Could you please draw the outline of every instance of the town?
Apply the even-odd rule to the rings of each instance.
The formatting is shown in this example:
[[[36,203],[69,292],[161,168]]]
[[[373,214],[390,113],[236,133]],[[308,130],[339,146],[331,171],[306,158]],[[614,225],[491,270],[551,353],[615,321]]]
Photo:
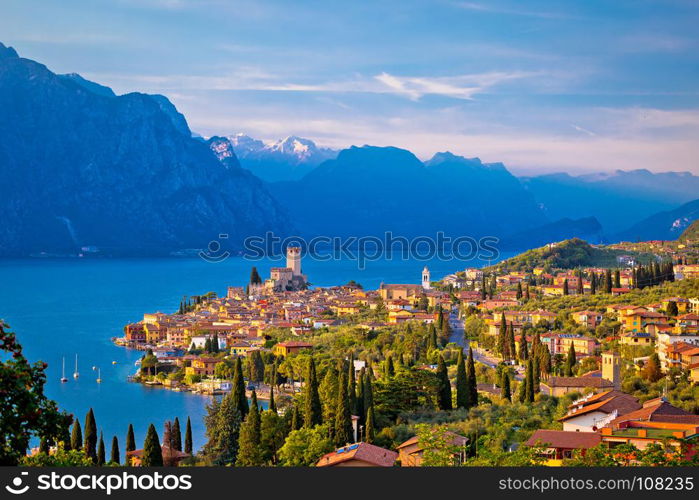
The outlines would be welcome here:
[[[270,278],[263,281],[254,267],[247,287],[229,287],[224,298],[212,293],[183,299],[176,314],[147,313],[141,321],[127,325],[117,344],[146,351],[134,380],[171,389],[223,395],[223,401],[242,390],[247,397],[238,396],[241,441],[250,413],[248,399],[268,401],[265,411],[287,422],[287,429],[270,451],[248,454],[262,442],[246,443],[247,454],[237,450],[237,465],[275,465],[279,463],[322,466],[513,465],[681,464],[697,462],[696,438],[699,434],[699,268],[696,243],[671,248],[672,254],[639,252],[623,247],[596,249],[581,240],[568,240],[540,248],[484,269],[470,268],[434,281],[425,266],[417,284],[381,284],[378,290],[366,290],[356,281],[330,288],[309,288],[301,267],[301,249],[287,248],[287,267],[270,269]],[[211,443],[206,444],[204,462],[229,463],[231,450],[213,452]],[[292,449],[299,439],[320,439],[315,454]],[[589,260],[611,265],[578,265]],[[527,407],[528,417],[514,409]]]

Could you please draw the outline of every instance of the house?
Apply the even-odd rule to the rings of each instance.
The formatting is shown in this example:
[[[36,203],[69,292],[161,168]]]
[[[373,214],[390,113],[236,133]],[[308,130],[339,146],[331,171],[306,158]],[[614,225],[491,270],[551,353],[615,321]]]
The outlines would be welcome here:
[[[185,375],[198,375],[202,377],[210,377],[214,376],[215,366],[222,361],[218,358],[204,357],[196,358],[191,361],[191,365],[185,368]]]
[[[626,332],[621,335],[620,340],[620,345],[635,346],[647,346],[652,345],[653,341],[652,335],[650,333],[642,332]]]
[[[161,447],[161,451],[163,459],[163,464],[166,466],[178,466],[181,461],[191,456],[190,454],[171,448],[164,443]],[[136,450],[127,452],[126,454],[131,466],[138,467],[142,466],[143,449]]]
[[[603,314],[593,311],[585,310],[583,311],[578,311],[571,314],[572,319],[577,323],[593,330],[603,319]]]
[[[312,349],[313,345],[309,343],[305,342],[295,341],[286,341],[274,345],[273,350],[274,354],[278,356],[286,356],[290,354],[295,354],[299,352],[304,349]]]
[[[610,390],[614,388],[613,382],[601,377],[588,376],[586,377],[555,377],[555,376],[541,382],[541,392],[547,395],[559,397],[571,392],[584,392],[587,388],[597,392]]]
[[[384,301],[388,300],[405,299],[411,298],[416,299],[420,297],[424,290],[422,285],[404,284],[384,284],[382,283],[379,288],[379,294]]]
[[[420,443],[418,436],[414,436],[401,444],[396,448],[398,452],[400,463],[402,467],[411,466],[421,466],[423,454],[425,449]],[[468,438],[446,430],[444,437],[448,442],[448,445],[454,447],[454,455],[455,463],[462,463],[464,454],[464,448],[468,442]]]
[[[398,457],[398,453],[365,442],[361,442],[346,446],[329,453],[320,458],[316,465],[318,467],[393,467]]]
[[[609,390],[594,394],[590,394],[575,401],[570,405],[566,414],[557,420],[563,423],[563,431],[595,432],[611,420],[621,415],[640,409],[641,405],[635,397],[616,390]]]
[[[687,444],[687,457],[696,454],[696,445],[690,441],[699,436],[699,415],[692,414],[672,405],[666,399],[659,397],[645,402],[640,409],[618,417],[601,429],[602,439],[611,448],[624,444],[632,444],[641,451],[651,444],[669,445],[676,447]]]
[[[240,340],[233,342],[230,346],[230,352],[232,355],[245,356],[253,347],[249,342]]]
[[[584,451],[599,445],[602,441],[601,435],[596,432],[584,432],[538,429],[532,435],[523,445],[530,447],[538,447],[542,448],[541,455],[545,460],[544,464],[550,466],[561,466],[563,460],[572,458],[575,451]]]

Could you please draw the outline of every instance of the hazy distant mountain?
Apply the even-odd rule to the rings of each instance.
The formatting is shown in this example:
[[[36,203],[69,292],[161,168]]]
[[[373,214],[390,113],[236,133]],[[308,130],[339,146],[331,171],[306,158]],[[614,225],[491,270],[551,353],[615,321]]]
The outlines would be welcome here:
[[[538,227],[519,232],[504,238],[500,241],[499,248],[502,250],[522,250],[540,247],[549,243],[559,242],[567,239],[576,238],[582,239],[593,244],[601,243],[603,239],[603,228],[597,219],[593,217],[589,217],[576,220],[566,218]]]
[[[521,179],[526,188],[542,206],[549,218],[556,219],[565,217],[576,218],[592,216],[596,217],[608,233],[615,233],[625,229],[634,223],[657,212],[674,208],[680,203],[685,203],[696,198],[699,191],[699,177],[686,172],[653,173],[646,170],[618,171],[607,174],[595,174],[576,177],[563,173],[545,175]]]
[[[441,152],[424,164],[409,151],[392,147],[354,146],[339,152],[338,158],[323,163],[299,181],[271,184],[272,191],[280,202],[287,207],[298,226],[308,235],[379,235],[387,231],[406,236],[434,236],[439,230],[453,236],[476,236],[495,235],[500,236],[543,224],[547,220],[516,178],[500,164],[488,165],[477,159],[468,159]]]
[[[240,160],[242,167],[251,171],[264,180],[271,182],[297,180],[304,176],[324,161],[337,157],[337,151],[319,147],[311,140],[293,136],[271,143],[266,143],[243,134],[238,134],[229,138],[235,152]]]
[[[660,240],[674,240],[680,237],[685,230],[696,220],[699,219],[699,198],[672,210],[660,212],[640,221],[632,226],[616,235],[614,239],[629,241]]]
[[[116,96],[105,87],[87,81],[76,75],[56,75],[39,63],[19,57],[15,51],[0,44],[0,212],[0,255],[25,255],[38,252],[73,253],[82,246],[96,246],[110,253],[143,254],[163,253],[180,248],[204,248],[220,234],[228,234],[228,244],[236,247],[248,234],[262,234],[269,229],[283,233],[289,224],[285,213],[268,192],[263,182],[231,161],[223,166],[205,142],[192,138],[184,118],[166,98],[138,93]]]

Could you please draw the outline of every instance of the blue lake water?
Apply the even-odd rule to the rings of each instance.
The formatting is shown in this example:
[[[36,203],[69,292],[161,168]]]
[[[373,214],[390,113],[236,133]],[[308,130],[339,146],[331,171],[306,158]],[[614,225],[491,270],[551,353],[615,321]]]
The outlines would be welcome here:
[[[64,409],[80,417],[81,423],[90,406],[94,409],[98,426],[103,431],[108,447],[113,435],[117,435],[123,448],[128,423],[134,424],[137,444],[142,443],[148,425],[153,422],[161,433],[164,421],[179,417],[183,430],[187,417],[191,417],[195,449],[200,448],[205,442],[203,418],[209,397],[126,382],[126,377],[136,371],[134,363],[143,353],[114,346],[109,339],[122,335],[124,324],[142,319],[145,312],[175,312],[182,296],[200,294],[213,291],[224,295],[227,286],[244,286],[248,279],[251,265],[256,265],[261,275],[266,278],[270,267],[281,265],[278,261],[251,262],[237,256],[218,263],[209,263],[197,258],[187,259],[52,259],[0,260],[0,315],[17,335],[30,361],[42,360],[48,363],[46,393]],[[481,266],[481,262],[383,260],[369,263],[361,272],[354,261],[319,262],[306,259],[302,267],[314,286],[340,285],[353,278],[368,289],[377,288],[380,283],[419,283],[422,269],[427,263],[434,279],[467,267]],[[79,380],[72,379],[76,352],[79,356]],[[67,383],[60,383],[62,358],[66,360]],[[101,369],[102,384],[96,383],[97,373],[92,366]]]

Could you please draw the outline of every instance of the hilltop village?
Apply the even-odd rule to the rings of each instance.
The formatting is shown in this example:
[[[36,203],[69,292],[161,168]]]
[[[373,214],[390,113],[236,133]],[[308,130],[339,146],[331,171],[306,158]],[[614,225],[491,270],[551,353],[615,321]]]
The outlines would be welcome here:
[[[141,321],[127,325],[117,343],[146,351],[135,380],[168,388],[237,397],[242,435],[252,410],[239,394],[269,401],[264,413],[287,424],[273,451],[263,441],[245,445],[261,452],[235,459],[245,465],[391,466],[438,465],[648,465],[697,463],[696,440],[699,434],[699,267],[696,242],[653,254],[649,243],[639,252],[628,247],[596,248],[580,240],[568,240],[531,251],[488,268],[464,270],[433,281],[426,266],[415,284],[381,284],[378,290],[366,290],[357,282],[329,288],[310,288],[301,269],[300,249],[288,248],[286,268],[273,268],[264,282],[254,267],[247,287],[229,287],[224,298],[211,293],[183,299],[176,314],[148,313]],[[210,445],[198,460],[217,463]],[[299,440],[319,440],[311,452]]]

